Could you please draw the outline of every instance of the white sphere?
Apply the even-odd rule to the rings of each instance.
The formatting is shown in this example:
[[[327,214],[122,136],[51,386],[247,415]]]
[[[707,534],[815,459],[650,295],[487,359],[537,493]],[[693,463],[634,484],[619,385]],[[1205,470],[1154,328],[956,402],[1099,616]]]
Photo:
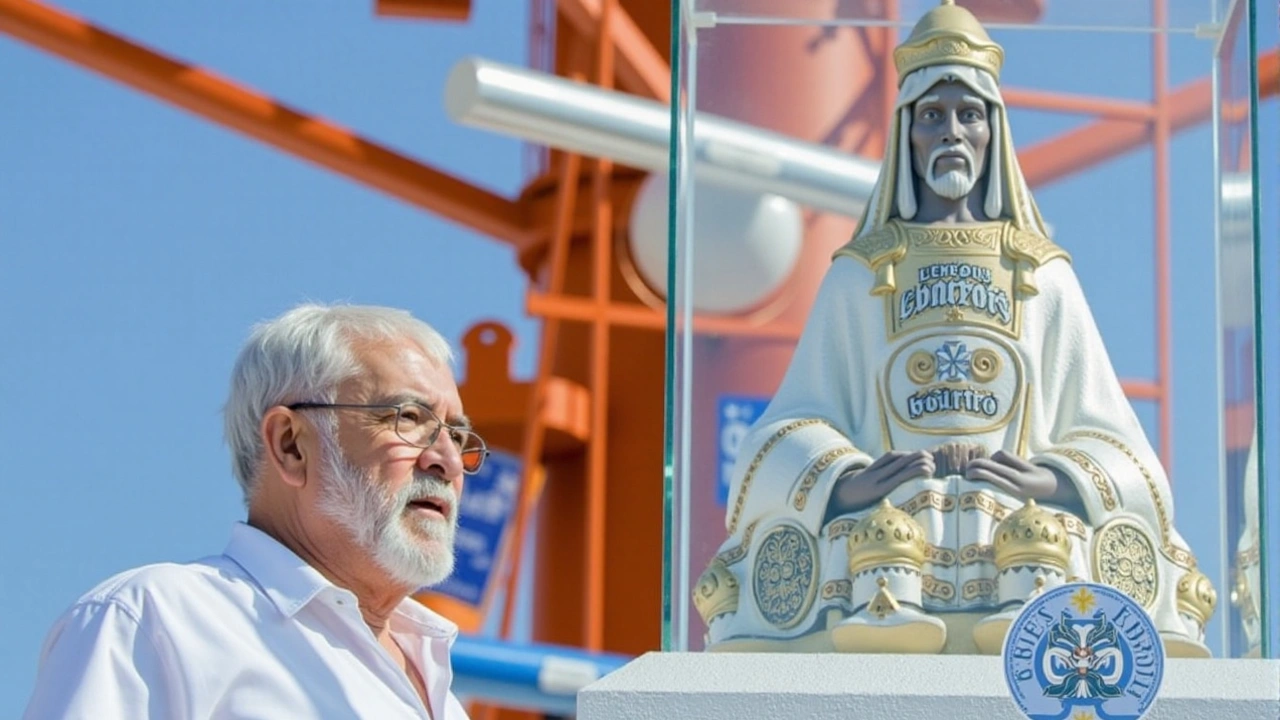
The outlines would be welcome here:
[[[693,237],[677,252],[693,252],[692,306],[699,313],[732,314],[752,309],[777,290],[790,275],[798,259],[803,238],[803,224],[799,206],[788,198],[727,188],[700,181],[696,184],[693,202]],[[629,247],[636,268],[648,286],[664,298],[668,297],[668,176],[664,173],[652,173],[643,181],[631,211]]]

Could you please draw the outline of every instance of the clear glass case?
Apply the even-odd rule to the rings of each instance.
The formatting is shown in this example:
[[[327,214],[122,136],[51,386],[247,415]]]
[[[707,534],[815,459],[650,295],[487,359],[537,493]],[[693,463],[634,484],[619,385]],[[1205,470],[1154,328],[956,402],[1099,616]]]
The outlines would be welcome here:
[[[1052,578],[1091,577],[1119,586],[1152,608],[1172,655],[1276,656],[1276,561],[1265,552],[1275,500],[1261,412],[1271,388],[1258,381],[1269,336],[1257,319],[1273,286],[1258,196],[1275,175],[1258,172],[1258,18],[1253,3],[1222,0],[960,0],[982,26],[976,35],[931,0],[674,0],[670,243],[667,277],[647,279],[669,302],[666,650],[873,651],[990,652],[992,619],[1026,588],[1010,577],[1014,557],[1038,557]],[[888,606],[914,592],[925,615],[944,621],[944,648],[912,648],[892,632],[844,630],[858,614],[883,619]],[[930,121],[977,149],[977,159],[937,161],[936,185],[925,179]],[[1008,538],[1046,522],[1066,535],[1062,548],[1022,546]],[[917,574],[900,589],[897,578],[868,585],[866,569],[891,560]],[[1013,476],[983,480],[999,450]],[[917,24],[928,12],[937,21],[931,34]],[[887,177],[913,177],[910,194]]]

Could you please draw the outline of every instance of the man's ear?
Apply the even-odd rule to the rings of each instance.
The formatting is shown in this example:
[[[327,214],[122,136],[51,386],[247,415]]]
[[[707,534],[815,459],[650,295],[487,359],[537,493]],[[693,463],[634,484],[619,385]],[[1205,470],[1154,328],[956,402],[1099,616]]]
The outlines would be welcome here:
[[[288,485],[299,488],[305,485],[308,454],[300,441],[301,437],[308,429],[299,415],[281,405],[268,410],[263,419],[260,428],[261,439],[264,447],[267,461],[282,481]]]

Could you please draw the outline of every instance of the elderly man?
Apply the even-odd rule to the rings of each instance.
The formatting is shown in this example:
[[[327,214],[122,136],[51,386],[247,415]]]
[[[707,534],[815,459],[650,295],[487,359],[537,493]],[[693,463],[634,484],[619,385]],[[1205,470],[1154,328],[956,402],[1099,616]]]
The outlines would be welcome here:
[[[301,306],[255,329],[236,363],[225,413],[226,434],[248,511],[246,522],[235,525],[224,553],[185,564],[159,564],[123,572],[92,589],[58,619],[44,647],[27,718],[426,718],[456,720],[467,716],[452,691],[449,655],[457,627],[408,597],[415,590],[440,582],[452,572],[454,534],[465,475],[478,471],[488,452],[464,416],[452,372],[450,347],[436,331],[402,311],[377,307]]]
[[[783,380],[770,405],[743,441],[731,484],[727,539],[700,580],[694,595],[713,649],[997,654],[1013,617],[1027,600],[1048,587],[1078,578],[1118,586],[1149,610],[1170,655],[1204,656],[1203,630],[1214,603],[1213,591],[1173,524],[1173,502],[1165,474],[1121,388],[1066,253],[1051,240],[1018,165],[998,82],[1004,54],[966,9],[947,2],[926,14],[894,54],[900,81],[882,172],[854,238],[835,254]]]

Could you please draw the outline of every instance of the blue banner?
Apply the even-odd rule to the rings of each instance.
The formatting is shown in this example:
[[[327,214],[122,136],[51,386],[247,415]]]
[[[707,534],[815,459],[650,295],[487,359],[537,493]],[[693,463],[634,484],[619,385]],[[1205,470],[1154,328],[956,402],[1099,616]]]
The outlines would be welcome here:
[[[478,607],[484,599],[504,537],[513,517],[518,497],[521,473],[519,457],[492,450],[480,472],[467,477],[462,495],[455,542],[456,562],[454,572],[446,581],[430,590]]]
[[[765,410],[769,402],[769,397],[726,395],[719,399],[718,409],[719,467],[716,489],[716,501],[722,508],[727,506],[731,473],[742,441],[752,424]]]

